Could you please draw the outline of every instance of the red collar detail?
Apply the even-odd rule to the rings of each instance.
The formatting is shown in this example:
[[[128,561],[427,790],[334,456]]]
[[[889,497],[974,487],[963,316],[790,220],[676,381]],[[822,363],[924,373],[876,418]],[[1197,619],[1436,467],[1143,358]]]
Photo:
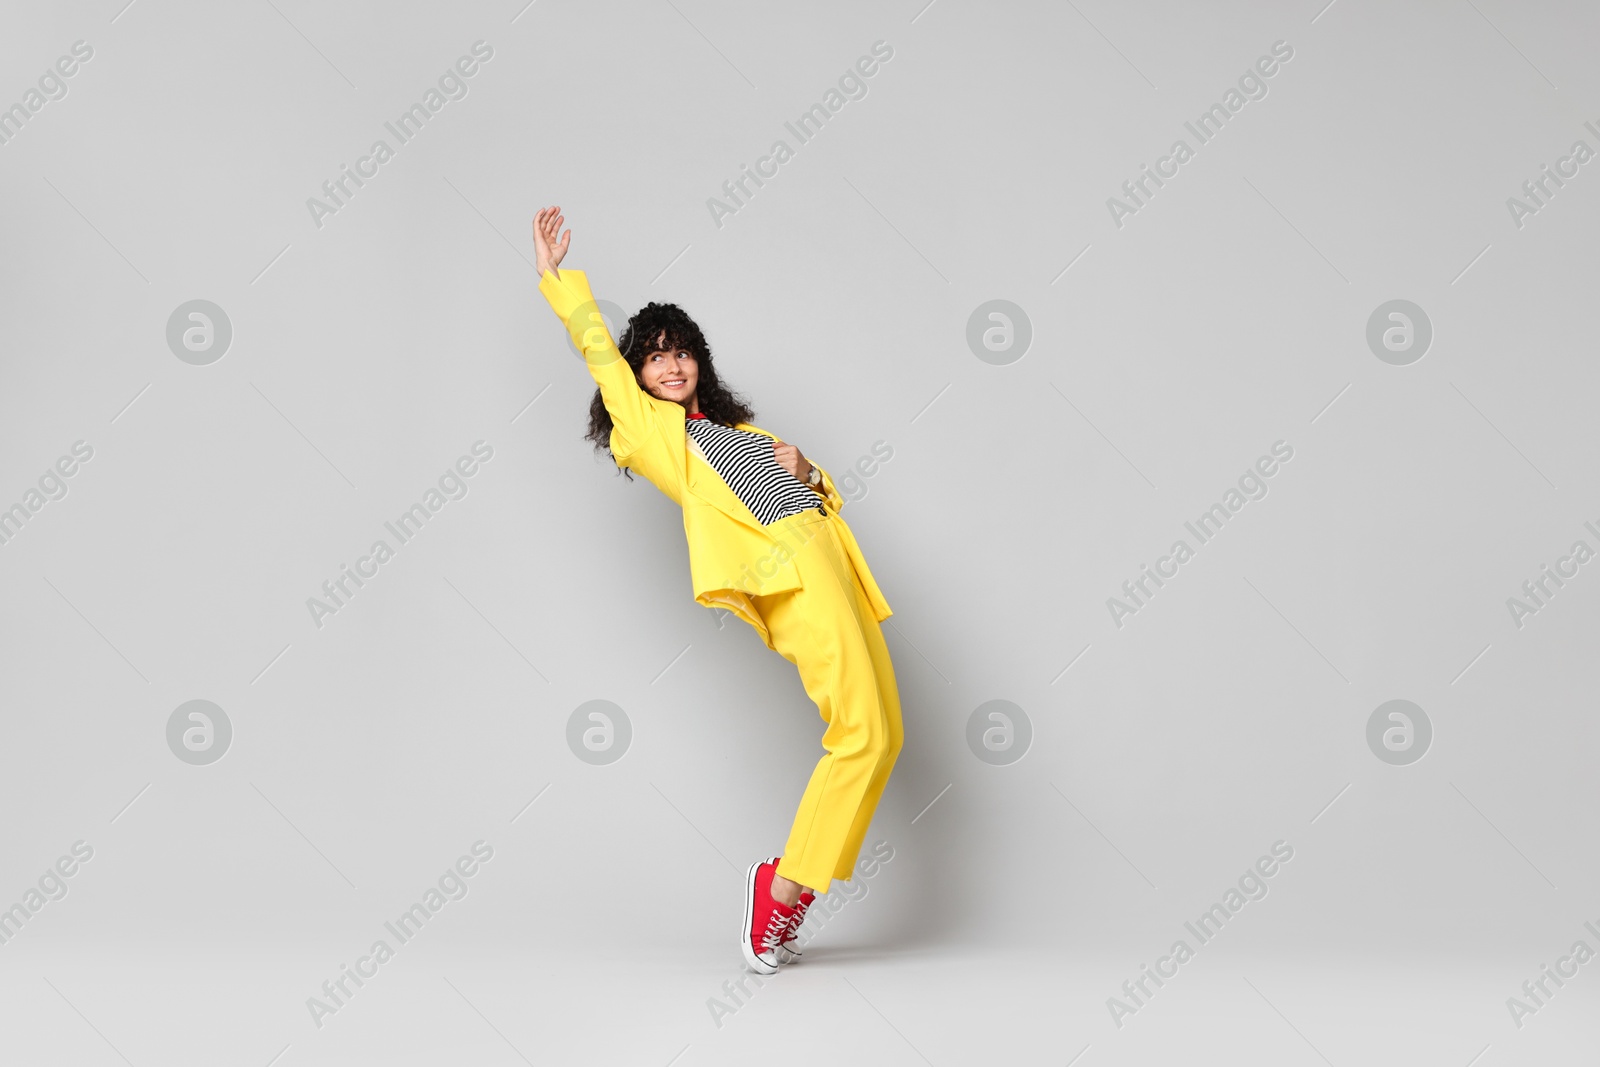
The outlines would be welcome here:
[[[692,413],[687,413],[686,417],[693,419],[704,419],[708,417],[702,412],[694,412]]]

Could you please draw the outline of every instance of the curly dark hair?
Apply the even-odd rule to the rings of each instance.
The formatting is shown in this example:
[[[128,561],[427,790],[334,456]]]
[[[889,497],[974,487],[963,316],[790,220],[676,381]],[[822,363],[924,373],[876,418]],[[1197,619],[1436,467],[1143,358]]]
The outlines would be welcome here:
[[[729,426],[753,421],[755,412],[742,397],[724,386],[717,375],[710,347],[700,327],[678,305],[650,302],[632,316],[616,343],[619,350],[633,371],[637,380],[647,355],[656,351],[681,349],[690,352],[696,359],[698,374],[696,393],[699,409],[710,420]],[[616,462],[609,445],[613,422],[598,386],[591,400],[586,438],[595,448]],[[625,467],[619,469],[632,481],[632,473]]]

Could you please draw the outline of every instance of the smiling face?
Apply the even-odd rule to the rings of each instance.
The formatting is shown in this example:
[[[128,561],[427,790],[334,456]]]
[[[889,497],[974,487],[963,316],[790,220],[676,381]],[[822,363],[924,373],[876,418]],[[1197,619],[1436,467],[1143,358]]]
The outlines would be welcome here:
[[[657,347],[647,353],[639,373],[640,384],[650,394],[659,398],[683,404],[688,412],[693,413],[699,411],[696,391],[698,380],[698,362],[692,353],[684,349],[668,349]],[[665,345],[665,330],[657,338],[656,346]]]

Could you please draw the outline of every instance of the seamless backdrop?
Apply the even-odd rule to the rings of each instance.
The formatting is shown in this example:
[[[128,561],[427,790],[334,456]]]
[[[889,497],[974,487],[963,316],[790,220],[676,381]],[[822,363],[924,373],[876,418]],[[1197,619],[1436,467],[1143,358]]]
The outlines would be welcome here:
[[[4,744],[0,746],[0,1059],[9,1064],[144,1065],[905,1063],[1546,1065],[1591,1062],[1600,1029],[1600,867],[1594,848],[1600,513],[1594,324],[1600,136],[1595,10],[1570,0],[757,4],[692,1],[421,4],[100,0],[14,7],[0,36],[0,604]],[[780,847],[824,729],[795,672],[738,619],[693,604],[679,511],[581,440],[593,383],[537,291],[529,224],[541,205],[561,205],[582,268],[616,328],[648,300],[678,302],[704,326],[721,372],[771,430],[829,470],[887,601],[907,739],[857,871],[812,912],[805,961],[760,984],[744,976],[734,940],[744,865]]]

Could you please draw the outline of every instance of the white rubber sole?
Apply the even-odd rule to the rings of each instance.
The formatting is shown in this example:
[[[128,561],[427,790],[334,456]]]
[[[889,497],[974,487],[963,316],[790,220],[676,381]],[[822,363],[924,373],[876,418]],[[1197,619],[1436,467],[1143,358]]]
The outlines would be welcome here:
[[[776,974],[779,964],[765,960],[754,952],[750,937],[754,900],[755,882],[758,869],[764,862],[770,862],[770,859],[758,860],[751,864],[747,871],[746,888],[744,896],[743,920],[739,938],[739,945],[747,967],[756,974],[765,975]]]

